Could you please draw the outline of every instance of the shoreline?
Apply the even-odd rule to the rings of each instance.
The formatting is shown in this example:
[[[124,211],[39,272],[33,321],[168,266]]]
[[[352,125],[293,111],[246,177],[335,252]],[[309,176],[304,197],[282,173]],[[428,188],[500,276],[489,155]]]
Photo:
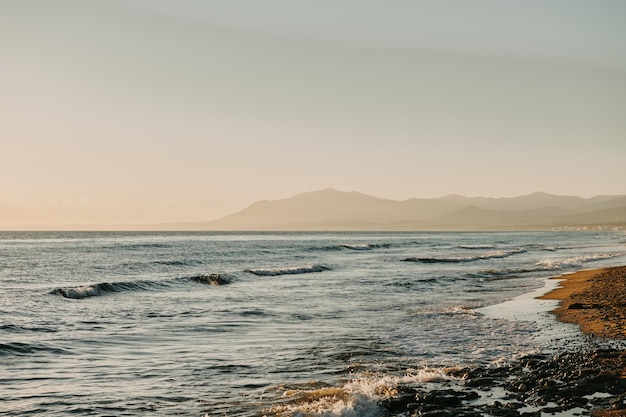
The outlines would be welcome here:
[[[576,324],[584,334],[603,338],[626,339],[626,266],[618,266],[592,270],[584,270],[572,274],[559,276],[551,278],[561,280],[558,287],[536,298],[546,300],[559,300],[560,304],[557,308],[551,311],[561,322]]]
[[[626,339],[626,265],[592,270],[584,270],[572,274],[557,276],[546,280],[546,287],[497,305],[481,308],[483,314],[515,320],[531,320],[541,324],[552,336],[551,341],[558,344],[555,351],[526,355],[506,365],[493,368],[480,367],[451,370],[448,374],[457,379],[458,385],[443,382],[438,388],[398,387],[398,395],[380,404],[393,416],[444,416],[475,417],[489,415],[508,417],[544,417],[552,414],[561,417],[587,416],[600,417],[626,417],[626,350],[623,343],[613,343]],[[558,322],[568,324],[566,330],[544,321],[550,313],[555,315]],[[581,339],[581,344],[573,343],[572,337]],[[563,349],[558,350],[559,339]],[[555,338],[555,333],[565,333]],[[560,304],[554,309],[556,300]]]
[[[559,300],[559,306],[551,311],[559,321],[577,325],[582,333],[593,337],[626,340],[626,266],[617,266],[591,270],[583,270],[575,273],[551,278],[560,281],[558,287],[551,290],[547,293],[535,298],[543,300]],[[623,385],[626,380],[626,350],[615,350],[613,354],[603,358],[595,365],[601,369],[604,375],[610,374],[619,379]],[[626,400],[622,400],[620,406],[613,402],[612,407],[602,407],[591,415],[598,417],[613,417],[626,415],[626,410],[622,409]]]

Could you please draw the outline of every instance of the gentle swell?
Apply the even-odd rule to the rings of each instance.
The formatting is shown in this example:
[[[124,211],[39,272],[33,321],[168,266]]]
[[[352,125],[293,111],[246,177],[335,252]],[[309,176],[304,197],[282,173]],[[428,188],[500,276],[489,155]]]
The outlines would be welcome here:
[[[387,248],[391,246],[390,244],[351,244],[353,245],[347,244],[341,244],[340,247],[351,250],[361,251],[364,250],[371,250],[377,248]]]
[[[159,281],[145,281],[117,282],[111,283],[107,282],[83,286],[69,287],[55,289],[50,293],[71,299],[81,299],[115,293],[122,292],[143,291],[167,289],[180,283],[187,283],[191,282],[218,286],[230,283],[230,279],[220,274],[206,274]]]
[[[432,263],[457,263],[470,262],[487,259],[504,258],[517,254],[527,252],[523,249],[514,249],[516,250],[504,251],[495,251],[476,256],[467,256],[445,257],[413,257],[404,259],[401,261],[409,262]]]
[[[156,261],[155,263],[159,265],[174,266],[193,266],[198,265],[201,263],[199,261],[195,260],[183,260],[185,261],[177,260],[171,260],[169,261]]]
[[[537,262],[533,267],[527,268],[511,268],[488,270],[480,271],[480,274],[495,276],[511,275],[516,274],[521,274],[544,271],[554,271],[564,269],[570,267],[579,267],[585,264],[585,263],[609,259],[625,255],[623,254],[597,254],[595,255],[590,255],[559,259],[548,259]]]
[[[301,274],[319,272],[329,270],[329,268],[321,265],[309,265],[311,266],[295,267],[280,268],[272,269],[250,269],[246,270],[246,271],[259,276],[272,276],[292,274]]]
[[[472,245],[468,244],[466,245],[459,245],[456,247],[463,249],[474,250],[478,250],[493,249],[495,245],[487,244],[478,244]]]
[[[8,343],[0,343],[0,356],[11,355],[15,355],[19,356],[39,353],[60,354],[64,354],[69,353],[62,349],[45,346],[37,344],[24,343],[16,342],[10,342]]]

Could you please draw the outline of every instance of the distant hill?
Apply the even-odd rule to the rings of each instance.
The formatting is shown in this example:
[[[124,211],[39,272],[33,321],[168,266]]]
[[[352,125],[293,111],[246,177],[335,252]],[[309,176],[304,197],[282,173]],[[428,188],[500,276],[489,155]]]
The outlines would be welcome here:
[[[573,196],[560,196],[543,193],[534,193],[529,195],[510,198],[491,198],[479,197],[471,198],[455,195],[430,199],[410,199],[402,201],[383,199],[356,192],[345,192],[332,189],[302,193],[289,198],[271,201],[259,201],[236,213],[215,221],[199,223],[181,223],[165,225],[168,229],[191,230],[270,230],[274,231],[295,230],[319,231],[324,230],[527,230],[540,230],[571,227],[582,228],[595,227],[610,228],[626,226],[626,196],[599,196],[587,199]]]

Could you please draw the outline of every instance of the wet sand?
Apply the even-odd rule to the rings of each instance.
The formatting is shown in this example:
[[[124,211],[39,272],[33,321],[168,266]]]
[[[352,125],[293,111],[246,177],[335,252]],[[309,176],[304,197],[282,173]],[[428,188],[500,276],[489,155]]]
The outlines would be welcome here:
[[[548,415],[557,415],[561,417],[585,416],[604,417],[626,417],[626,351],[622,348],[608,347],[614,339],[626,340],[626,266],[579,272],[554,278],[562,280],[559,287],[538,298],[542,299],[561,300],[560,306],[552,311],[560,321],[579,325],[583,333],[590,335],[588,345],[573,350],[565,349],[559,353],[540,353],[523,357],[506,365],[494,368],[488,367],[465,368],[450,371],[450,375],[459,380],[459,386],[443,383],[439,389],[424,389],[409,386],[397,388],[399,394],[380,404],[392,415],[440,417],[453,415],[457,417],[481,417],[487,415],[507,417],[542,417]],[[597,338],[602,338],[610,344],[593,342]]]
[[[538,298],[561,300],[559,307],[552,311],[560,321],[577,324],[583,333],[597,337],[617,339],[626,339],[626,266],[621,266],[594,270],[578,272],[574,274],[554,278],[563,280],[559,287]],[[606,372],[617,374],[622,380],[626,379],[626,351],[614,352],[613,357],[604,358],[600,363]],[[594,413],[595,416],[626,416],[626,409],[613,409]]]
[[[563,280],[560,287],[538,298],[562,300],[560,306],[552,311],[560,321],[579,325],[583,333],[600,337],[619,339],[626,339],[626,266],[615,267],[588,271],[581,271],[574,274],[554,278]]]

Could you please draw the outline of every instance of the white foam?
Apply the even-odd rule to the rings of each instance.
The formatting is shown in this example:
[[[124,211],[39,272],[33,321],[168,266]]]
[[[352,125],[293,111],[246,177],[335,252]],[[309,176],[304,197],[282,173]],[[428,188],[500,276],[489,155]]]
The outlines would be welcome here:
[[[533,336],[540,342],[551,344],[555,339],[577,341],[581,340],[581,335],[576,325],[561,322],[548,312],[558,307],[559,301],[555,300],[538,299],[537,297],[544,295],[554,289],[559,285],[560,280],[550,279],[545,279],[543,287],[516,297],[510,300],[497,304],[480,308],[475,311],[495,319],[504,319],[512,321],[521,321],[533,323],[537,329]]]
[[[469,244],[465,245],[460,245],[456,246],[459,248],[466,249],[490,249],[494,248],[494,245],[488,244],[477,244],[471,245],[473,244]]]
[[[256,275],[263,276],[272,276],[290,274],[302,274],[306,273],[321,272],[329,269],[325,266],[319,265],[310,265],[308,266],[302,266],[281,268],[267,269],[251,269],[247,270],[247,271]]]
[[[426,368],[418,370],[411,369],[403,376],[386,376],[366,375],[355,378],[347,382],[342,387],[305,390],[293,390],[285,392],[285,397],[294,399],[293,403],[284,404],[271,410],[278,415],[301,416],[346,417],[371,417],[383,415],[385,411],[378,405],[381,400],[396,397],[399,393],[398,387],[402,386],[444,381],[454,379],[445,373],[445,369],[436,369]]]
[[[341,246],[347,249],[356,250],[372,250],[372,245],[368,244],[353,244],[355,245],[342,244]]]
[[[616,254],[611,254],[605,253],[603,254],[587,255],[583,255],[569,258],[561,259],[548,259],[537,262],[536,265],[543,269],[549,270],[553,270],[560,269],[564,267],[580,266],[587,262],[591,262],[614,258],[624,255],[620,253]]]
[[[88,286],[83,286],[72,288],[68,288],[60,290],[62,295],[67,298],[76,299],[80,299],[99,295],[99,290],[95,286],[92,285]]]

